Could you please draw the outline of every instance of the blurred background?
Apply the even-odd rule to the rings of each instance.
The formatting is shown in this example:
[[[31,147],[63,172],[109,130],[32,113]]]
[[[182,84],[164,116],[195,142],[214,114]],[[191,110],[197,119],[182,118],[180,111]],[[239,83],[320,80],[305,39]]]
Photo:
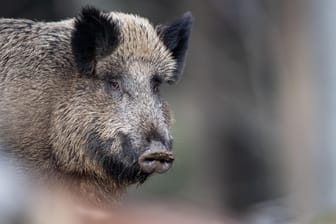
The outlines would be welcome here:
[[[164,94],[174,112],[176,121],[173,127],[176,159],[173,169],[166,174],[154,176],[140,187],[134,186],[125,198],[126,202],[169,204],[176,209],[186,207],[221,217],[229,223],[255,223],[259,224],[286,223],[336,223],[336,149],[336,99],[336,25],[336,1],[330,0],[317,1],[309,0],[157,0],[98,0],[94,1],[80,0],[1,0],[0,17],[30,18],[36,20],[53,21],[75,16],[83,5],[90,4],[106,11],[119,11],[133,13],[149,18],[154,24],[165,23],[177,18],[187,11],[191,11],[195,18],[184,76],[177,86],[164,87]]]

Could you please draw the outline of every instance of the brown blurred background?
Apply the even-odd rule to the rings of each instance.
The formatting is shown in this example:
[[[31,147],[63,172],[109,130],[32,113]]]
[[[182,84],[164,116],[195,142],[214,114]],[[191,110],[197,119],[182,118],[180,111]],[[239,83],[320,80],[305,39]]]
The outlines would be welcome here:
[[[333,223],[333,213],[336,203],[336,177],[334,171],[336,160],[334,149],[336,137],[336,120],[333,115],[336,110],[335,93],[336,81],[334,77],[336,52],[335,2],[331,0],[322,1],[278,0],[150,0],[98,0],[94,1],[76,0],[1,0],[0,17],[28,18],[49,21],[75,16],[83,5],[90,4],[106,11],[120,11],[138,14],[148,18],[155,24],[168,22],[190,10],[195,19],[184,76],[177,86],[166,87],[164,93],[175,113],[176,122],[173,129],[177,162],[168,174],[154,176],[142,186],[132,188],[125,201],[149,201],[173,203],[195,207],[218,214],[225,214],[247,223]]]

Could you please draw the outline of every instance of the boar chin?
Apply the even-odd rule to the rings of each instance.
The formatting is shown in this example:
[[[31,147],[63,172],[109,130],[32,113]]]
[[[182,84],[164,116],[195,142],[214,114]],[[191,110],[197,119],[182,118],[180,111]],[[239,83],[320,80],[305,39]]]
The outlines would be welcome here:
[[[148,178],[150,174],[143,172],[140,168],[138,164],[135,164],[130,166],[122,162],[120,162],[120,160],[116,158],[111,157],[109,158],[103,158],[100,164],[106,173],[119,183],[122,184],[131,184],[140,183],[140,184],[144,183],[147,178]]]
[[[121,184],[143,183],[146,179],[150,175],[142,171],[138,163],[139,156],[137,152],[142,150],[137,149],[132,146],[130,138],[126,135],[122,133],[119,133],[117,138],[111,138],[106,140],[102,140],[97,132],[92,132],[89,136],[87,144],[88,148],[88,152],[91,159],[95,161],[104,171],[107,175],[112,177],[116,181]],[[117,152],[111,153],[111,149],[113,144],[117,139],[120,144],[120,148]]]

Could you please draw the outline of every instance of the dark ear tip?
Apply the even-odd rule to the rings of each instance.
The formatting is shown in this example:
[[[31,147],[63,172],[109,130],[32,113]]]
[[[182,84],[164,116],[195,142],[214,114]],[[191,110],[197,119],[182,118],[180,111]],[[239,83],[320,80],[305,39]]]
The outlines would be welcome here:
[[[183,23],[189,27],[191,27],[193,23],[194,19],[194,18],[191,12],[189,11],[185,13],[184,13],[181,19],[182,22],[183,20]]]
[[[86,15],[95,14],[100,12],[101,11],[93,6],[89,5],[86,5],[82,7],[81,11],[81,15]]]
[[[184,19],[191,22],[193,22],[194,18],[191,12],[189,11],[188,11],[184,13],[182,17],[182,18],[186,18]]]
[[[180,21],[181,26],[185,28],[183,29],[190,32],[190,31],[194,21],[194,17],[192,15],[190,11],[189,11],[185,13],[184,13],[182,17],[181,17],[179,21]]]

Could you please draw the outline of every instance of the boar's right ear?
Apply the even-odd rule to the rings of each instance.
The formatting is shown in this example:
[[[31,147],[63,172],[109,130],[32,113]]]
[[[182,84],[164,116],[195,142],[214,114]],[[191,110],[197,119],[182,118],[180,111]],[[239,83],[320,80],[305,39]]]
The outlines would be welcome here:
[[[176,81],[179,77],[182,72],[184,65],[184,61],[186,53],[188,46],[189,38],[191,31],[193,20],[192,14],[190,12],[186,12],[181,18],[170,24],[166,25],[159,25],[156,29],[163,42],[166,46],[171,52],[173,57],[176,61],[176,68],[174,72],[174,75],[169,82],[172,83]]]
[[[120,41],[120,33],[119,28],[117,23],[115,22],[105,14],[97,9],[92,7],[84,7],[81,12],[75,19],[74,28],[71,39],[72,51],[77,69],[79,70],[80,74],[86,75],[90,75],[95,74],[96,61],[111,54],[113,50],[117,47]]]

